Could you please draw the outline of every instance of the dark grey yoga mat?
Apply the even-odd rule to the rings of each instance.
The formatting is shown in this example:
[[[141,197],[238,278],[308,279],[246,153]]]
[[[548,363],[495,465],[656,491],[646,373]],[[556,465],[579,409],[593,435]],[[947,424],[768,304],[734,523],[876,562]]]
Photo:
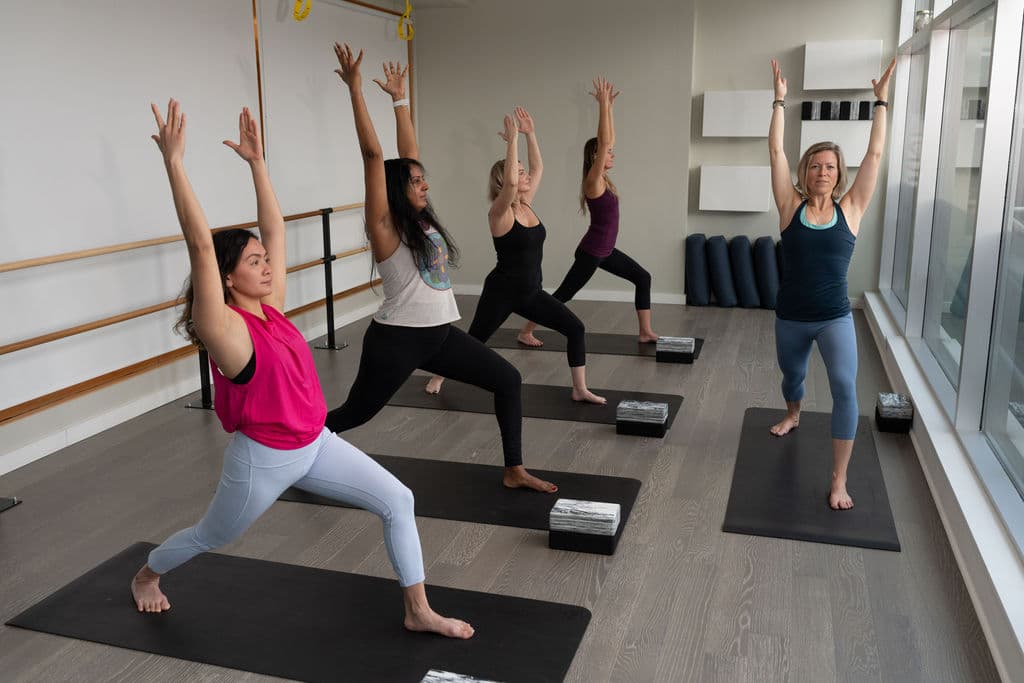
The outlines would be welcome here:
[[[641,481],[631,478],[530,469],[532,474],[559,485],[559,491],[551,495],[528,490],[505,488],[501,483],[503,467],[499,466],[380,455],[370,455],[414,492],[416,516],[543,530],[548,530],[550,510],[559,498],[616,503],[620,503],[620,521],[615,540],[622,536],[641,486]],[[333,500],[290,487],[279,500],[347,507]]]
[[[614,390],[591,387],[591,391],[607,399],[607,404],[601,405],[572,401],[570,387],[522,383],[522,408],[524,417],[616,425],[616,407],[621,400],[653,401],[667,403],[669,407],[666,429],[671,426],[683,400],[679,395]],[[423,389],[429,377],[420,375],[412,375],[389,400],[388,405],[396,406],[490,414],[494,413],[493,394],[477,387],[452,380],[445,380],[439,395],[427,394]]]
[[[833,511],[827,502],[832,466],[830,414],[802,412],[799,427],[783,437],[772,436],[767,430],[783,418],[785,410],[748,408],[745,414],[723,530],[730,532],[897,551],[900,546],[868,417],[860,416],[851,462],[848,469],[848,490],[855,504],[851,510]]]
[[[171,657],[301,681],[370,681],[386,683],[418,683],[431,667],[497,681],[563,681],[590,620],[590,612],[582,607],[428,585],[427,595],[436,611],[471,622],[477,633],[466,641],[404,630],[401,591],[393,580],[211,553],[201,555],[168,574],[161,583],[173,607],[161,615],[136,612],[129,591],[129,580],[146,559],[152,544],[136,543],[10,620],[9,625]]]
[[[636,335],[629,335],[586,332],[585,337],[587,354],[639,356],[655,358],[656,354],[656,343],[638,343]],[[564,336],[555,331],[540,329],[533,334],[545,344],[540,347],[531,347],[518,342],[517,337],[519,330],[511,328],[500,328],[487,340],[487,345],[492,348],[566,352],[567,341]],[[703,338],[695,338],[694,360],[698,359],[704,342]]]

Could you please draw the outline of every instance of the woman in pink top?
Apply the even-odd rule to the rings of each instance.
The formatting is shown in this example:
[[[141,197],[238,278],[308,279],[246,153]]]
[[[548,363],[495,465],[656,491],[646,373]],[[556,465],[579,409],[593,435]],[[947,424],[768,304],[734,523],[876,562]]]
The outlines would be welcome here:
[[[163,612],[171,607],[159,584],[161,576],[194,556],[237,539],[290,485],[364,508],[382,517],[387,553],[404,592],[406,628],[460,638],[472,637],[473,627],[462,621],[441,616],[432,611],[425,596],[423,567],[411,491],[369,457],[324,428],[326,406],[308,345],[298,330],[282,314],[285,298],[285,226],[269,177],[256,124],[247,108],[239,117],[240,143],[225,141],[251,168],[257,199],[257,218],[263,243],[246,230],[228,230],[212,235],[184,169],[185,116],[176,100],[169,101],[166,123],[156,105],[152,107],[159,131],[153,136],[162,154],[191,263],[191,282],[187,289],[185,311],[179,323],[193,342],[207,349],[215,370],[217,413],[226,431],[235,433],[225,453],[223,474],[205,516],[195,525],[174,534],[153,551],[130,585],[139,612]]]
[[[613,102],[619,94],[607,80],[601,76],[593,82],[594,90],[591,94],[598,101],[600,114],[597,137],[589,139],[584,145],[580,204],[582,213],[591,212],[591,222],[574,255],[574,263],[552,296],[563,303],[570,301],[599,268],[633,283],[635,287],[634,301],[638,319],[638,338],[641,343],[655,342],[658,338],[651,325],[650,274],[629,256],[615,248],[619,225],[619,206],[617,190],[607,173],[614,165],[614,148]],[[518,338],[521,343],[531,346],[541,346],[543,342],[532,334],[538,325],[531,320],[521,330]]]

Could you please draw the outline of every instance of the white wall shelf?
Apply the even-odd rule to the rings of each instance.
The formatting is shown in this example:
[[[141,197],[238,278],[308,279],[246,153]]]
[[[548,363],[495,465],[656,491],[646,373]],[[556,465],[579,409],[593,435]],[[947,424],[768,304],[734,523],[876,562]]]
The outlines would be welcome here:
[[[705,211],[766,212],[770,209],[770,166],[700,166],[699,210]]]
[[[858,167],[866,152],[870,135],[872,121],[811,121],[801,121],[800,150],[801,154],[812,144],[823,141],[832,141],[839,145],[843,152],[848,167]]]
[[[769,117],[766,113],[774,95],[772,89],[758,90],[712,91],[705,92],[704,97],[702,135],[706,137],[767,137]]]

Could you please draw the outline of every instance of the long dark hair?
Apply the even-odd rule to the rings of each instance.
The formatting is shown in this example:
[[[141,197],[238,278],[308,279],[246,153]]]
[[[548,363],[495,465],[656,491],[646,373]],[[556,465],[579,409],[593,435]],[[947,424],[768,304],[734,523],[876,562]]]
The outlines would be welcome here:
[[[248,230],[236,228],[218,232],[213,235],[213,243],[219,271],[221,277],[224,301],[228,302],[228,292],[225,282],[227,275],[234,271],[238,264],[244,251],[250,240],[258,238]],[[185,299],[183,311],[173,327],[174,331],[186,337],[195,345],[202,348],[202,341],[196,336],[192,319],[192,311],[194,299],[194,291],[190,273],[183,287],[182,298]]]
[[[598,137],[592,137],[585,143],[583,153],[583,165],[580,195],[580,214],[586,214],[587,208],[584,187],[587,177],[595,161],[596,154],[598,149]],[[617,189],[606,172],[602,174],[606,183],[608,190],[617,196]]]
[[[387,199],[392,220],[401,240],[412,252],[417,264],[422,265],[430,263],[436,253],[436,248],[424,231],[423,224],[427,224],[437,230],[447,244],[449,265],[456,267],[458,262],[459,250],[447,230],[442,226],[429,202],[423,210],[418,210],[408,201],[407,190],[412,174],[410,169],[415,168],[425,173],[423,165],[418,161],[409,157],[385,160],[385,168]]]

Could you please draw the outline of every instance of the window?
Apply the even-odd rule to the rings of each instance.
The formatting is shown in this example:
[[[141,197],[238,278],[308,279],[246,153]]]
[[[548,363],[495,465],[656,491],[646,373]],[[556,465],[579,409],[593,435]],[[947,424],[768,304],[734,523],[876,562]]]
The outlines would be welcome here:
[[[917,203],[921,152],[921,144],[924,122],[925,87],[928,64],[928,51],[926,47],[912,56],[910,62],[909,94],[907,104],[907,116],[905,130],[903,162],[899,191],[892,291],[905,308],[908,304],[908,292],[910,284],[910,257],[912,252],[915,211]]]

